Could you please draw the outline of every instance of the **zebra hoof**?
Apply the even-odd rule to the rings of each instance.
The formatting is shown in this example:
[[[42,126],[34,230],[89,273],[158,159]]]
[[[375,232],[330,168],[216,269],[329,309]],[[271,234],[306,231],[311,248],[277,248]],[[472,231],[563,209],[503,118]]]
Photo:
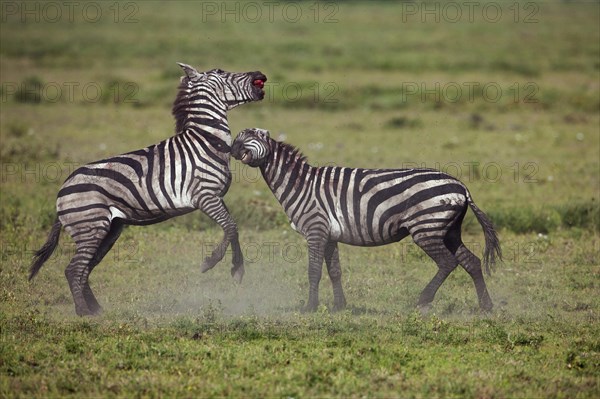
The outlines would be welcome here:
[[[231,273],[232,277],[236,283],[241,284],[245,271],[243,266],[239,266],[231,269]]]
[[[101,314],[102,312],[102,308],[94,297],[90,296],[84,296],[87,306],[89,310],[90,314],[97,315]]]
[[[334,301],[333,312],[337,312],[342,311],[346,308],[346,302],[344,301],[336,304]]]
[[[201,265],[201,272],[204,273],[211,269],[215,266],[217,262],[213,261],[209,258],[207,258]]]
[[[417,309],[420,313],[423,317],[424,316],[428,315],[430,311],[432,306],[431,303],[427,303],[425,304],[419,304],[417,305]]]
[[[103,309],[99,305],[97,306],[88,308],[90,309],[90,313],[89,315],[97,316],[102,314],[103,313]]]
[[[75,309],[77,316],[83,317],[86,316],[94,316],[98,314],[100,314],[92,311],[87,306],[76,306],[76,309]]]
[[[311,303],[309,300],[309,303],[305,306],[302,309],[302,313],[313,313],[317,311],[318,307],[318,303]]]
[[[483,302],[485,303],[480,303],[480,308],[483,313],[487,314],[492,313],[493,309],[493,303],[491,302]]]

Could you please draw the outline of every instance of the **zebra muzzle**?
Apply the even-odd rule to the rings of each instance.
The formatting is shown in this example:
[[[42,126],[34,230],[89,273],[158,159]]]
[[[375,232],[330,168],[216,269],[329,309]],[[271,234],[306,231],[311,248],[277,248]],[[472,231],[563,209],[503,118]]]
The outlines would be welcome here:
[[[264,88],[266,80],[267,82],[267,77],[263,74],[259,72],[256,72],[253,77],[252,85],[253,85],[257,92],[258,98],[261,101],[264,97],[265,93]]]
[[[250,151],[244,149],[240,142],[234,142],[232,146],[231,156],[236,159],[239,160],[243,163],[248,163],[250,160]]]

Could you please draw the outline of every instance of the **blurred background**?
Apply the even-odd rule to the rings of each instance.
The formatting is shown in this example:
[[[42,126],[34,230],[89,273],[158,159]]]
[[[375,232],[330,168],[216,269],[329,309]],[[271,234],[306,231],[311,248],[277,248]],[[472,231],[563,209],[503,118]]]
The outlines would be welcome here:
[[[599,156],[599,7],[597,2],[557,1],[541,2],[226,2],[146,1],[142,2],[3,2],[1,11],[2,187],[1,224],[48,227],[53,218],[55,193],[73,166],[149,145],[173,134],[174,122],[169,112],[181,72],[175,62],[186,62],[204,71],[216,67],[233,71],[261,70],[269,77],[266,100],[230,112],[232,136],[245,127],[259,126],[301,148],[315,165],[333,164],[360,167],[405,167],[424,166],[443,170],[465,181],[478,202],[500,226],[519,232],[532,231],[547,232],[565,225],[598,228]],[[264,229],[287,222],[256,172],[233,162],[234,182],[226,201],[243,227]],[[196,229],[212,227],[209,222],[195,214],[178,223]]]

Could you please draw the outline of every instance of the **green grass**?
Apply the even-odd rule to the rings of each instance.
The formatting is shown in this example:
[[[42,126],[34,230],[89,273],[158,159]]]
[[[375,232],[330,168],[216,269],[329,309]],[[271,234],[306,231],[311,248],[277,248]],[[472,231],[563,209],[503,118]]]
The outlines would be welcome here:
[[[298,312],[308,290],[305,269],[306,251],[300,236],[276,230],[254,235],[247,232],[241,236],[249,263],[244,284],[236,287],[230,280],[227,262],[205,275],[197,270],[202,251],[213,243],[218,232],[195,233],[131,227],[91,280],[107,312],[98,318],[82,319],[74,316],[69,290],[60,272],[68,254],[68,240],[31,286],[25,280],[27,257],[12,256],[15,267],[3,272],[2,355],[2,394],[93,395],[116,394],[127,396],[135,394],[201,396],[243,395],[258,396],[356,396],[368,391],[380,396],[475,396],[520,397],[543,396],[592,397],[598,394],[597,376],[600,369],[600,348],[597,333],[598,307],[598,268],[594,261],[599,243],[596,237],[587,248],[579,244],[580,239],[566,233],[551,237],[503,234],[506,261],[487,282],[497,307],[493,315],[479,315],[475,293],[467,274],[458,269],[441,288],[430,315],[422,318],[413,308],[420,290],[434,273],[435,266],[410,242],[374,249],[342,247],[343,282],[350,305],[343,313],[332,314],[326,309],[333,304],[330,284],[325,278],[322,283],[322,308],[313,316]],[[469,236],[466,240],[472,248],[482,245],[480,236]]]
[[[0,397],[215,397],[528,397],[591,398],[600,396],[599,286],[600,254],[600,130],[598,3],[537,2],[536,23],[523,23],[535,3],[520,2],[519,22],[514,21],[512,2],[503,4],[504,18],[493,24],[476,13],[474,22],[421,22],[419,14],[403,20],[402,4],[350,2],[326,10],[322,2],[318,20],[314,22],[314,2],[300,2],[305,18],[292,24],[279,13],[255,23],[204,15],[202,2],[143,2],[122,4],[117,24],[108,3],[102,3],[103,18],[91,24],[77,13],[74,21],[20,23],[20,16],[7,16],[0,25],[0,165]],[[419,293],[435,273],[435,264],[409,240],[382,248],[341,247],[343,283],[350,308],[333,315],[331,286],[324,271],[321,287],[321,307],[315,315],[299,312],[308,292],[306,248],[255,170],[232,161],[234,181],[225,201],[238,222],[247,266],[243,285],[234,285],[229,274],[231,255],[208,274],[201,274],[198,265],[222,234],[206,217],[196,213],[153,226],[128,228],[90,279],[105,312],[98,318],[76,318],[63,270],[74,250],[64,232],[58,249],[32,284],[26,281],[31,253],[44,242],[55,215],[55,198],[62,182],[76,165],[150,145],[172,134],[174,122],[169,112],[180,74],[176,60],[207,69],[260,70],[268,75],[266,100],[231,111],[230,124],[233,134],[247,127],[262,127],[302,149],[312,163],[367,167],[436,167],[465,181],[477,203],[498,226],[506,260],[486,280],[496,307],[492,314],[479,314],[473,283],[462,269],[453,273],[439,291],[429,316],[422,316],[413,309]],[[477,253],[482,253],[483,235],[471,213],[464,222],[465,241]],[[501,89],[502,96],[493,101],[483,87]],[[122,21],[134,9],[137,23]],[[336,23],[324,23],[333,10]]]

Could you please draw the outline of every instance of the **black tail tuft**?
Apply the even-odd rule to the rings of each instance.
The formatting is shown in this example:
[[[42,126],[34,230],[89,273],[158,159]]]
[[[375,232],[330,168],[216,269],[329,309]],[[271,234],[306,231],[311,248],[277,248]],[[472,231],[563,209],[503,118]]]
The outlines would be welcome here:
[[[483,260],[484,266],[487,274],[490,275],[493,268],[497,261],[497,260],[502,261],[502,253],[499,240],[493,224],[486,214],[477,207],[471,197],[467,195],[468,202],[478,221],[483,228],[485,240],[485,246]]]
[[[38,272],[41,268],[44,263],[48,260],[54,251],[58,243],[62,226],[57,217],[49,234],[46,242],[39,250],[35,252],[34,256],[34,260],[30,268],[29,280],[33,279]]]

